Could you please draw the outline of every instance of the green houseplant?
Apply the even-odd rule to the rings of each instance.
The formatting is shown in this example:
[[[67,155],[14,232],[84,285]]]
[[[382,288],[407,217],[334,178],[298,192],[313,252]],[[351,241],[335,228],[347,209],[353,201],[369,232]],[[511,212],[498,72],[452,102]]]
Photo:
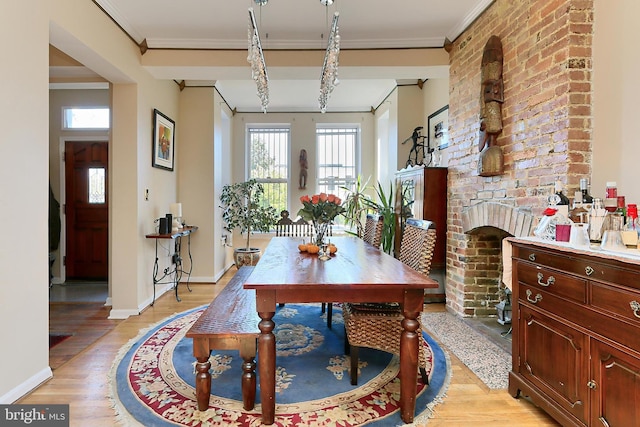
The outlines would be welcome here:
[[[252,179],[247,181],[223,186],[222,192],[220,196],[221,206],[223,210],[222,218],[225,223],[224,229],[232,233],[234,229],[239,229],[241,233],[246,233],[246,244],[244,248],[234,248],[234,254],[235,263],[238,268],[244,265],[255,265],[260,258],[261,250],[250,246],[250,238],[252,233],[256,231],[268,233],[277,220],[277,212],[264,198],[264,189],[261,183]]]

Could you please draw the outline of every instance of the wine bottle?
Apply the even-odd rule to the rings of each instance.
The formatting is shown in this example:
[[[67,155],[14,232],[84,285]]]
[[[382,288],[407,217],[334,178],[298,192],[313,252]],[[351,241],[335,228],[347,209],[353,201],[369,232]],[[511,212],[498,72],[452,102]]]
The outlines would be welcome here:
[[[593,197],[589,194],[588,189],[588,180],[587,178],[584,178],[580,179],[580,188],[582,195],[582,202],[590,204],[593,203]]]
[[[557,205],[569,205],[569,200],[567,196],[562,192],[562,184],[559,180],[555,182],[555,193],[559,198]]]

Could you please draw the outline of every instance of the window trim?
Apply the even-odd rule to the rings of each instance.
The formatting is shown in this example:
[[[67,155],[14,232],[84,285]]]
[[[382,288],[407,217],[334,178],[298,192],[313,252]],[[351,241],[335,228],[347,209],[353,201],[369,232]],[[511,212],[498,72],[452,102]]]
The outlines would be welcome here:
[[[292,192],[292,161],[291,157],[292,135],[291,123],[247,123],[245,126],[245,154],[244,158],[245,162],[244,173],[244,179],[246,180],[250,179],[251,161],[251,134],[250,130],[255,129],[260,129],[273,130],[277,129],[286,130],[288,136],[288,140],[286,152],[287,168],[287,175],[284,181],[280,179],[275,179],[271,180],[267,179],[260,179],[259,181],[267,183],[271,182],[276,183],[285,182],[287,186],[287,205],[286,209],[291,212]]]
[[[64,131],[106,131],[110,129],[111,125],[111,108],[108,106],[90,105],[92,106],[65,106],[61,107],[61,129]],[[73,127],[67,126],[67,111],[72,111],[75,110],[106,110],[108,113],[108,122],[106,127]]]
[[[361,136],[362,132],[361,123],[318,123],[314,132],[315,140],[315,150],[316,158],[315,165],[316,177],[314,185],[315,185],[315,192],[319,192],[320,172],[320,166],[318,161],[319,157],[318,135],[317,130],[320,129],[341,129],[354,128],[356,135],[355,147],[354,148],[355,171],[354,182],[361,173],[362,169]]]

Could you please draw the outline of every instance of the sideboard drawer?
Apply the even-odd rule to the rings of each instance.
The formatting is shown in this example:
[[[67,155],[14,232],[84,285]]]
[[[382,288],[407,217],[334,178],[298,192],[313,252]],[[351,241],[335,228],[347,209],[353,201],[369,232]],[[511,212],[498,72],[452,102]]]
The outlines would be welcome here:
[[[590,306],[618,316],[624,319],[640,323],[640,292],[635,292],[596,282],[591,282],[591,299]]]
[[[567,298],[582,304],[586,303],[586,297],[587,281],[583,279],[543,267],[522,262],[519,262],[517,268],[518,280],[528,285],[533,286],[560,297]]]

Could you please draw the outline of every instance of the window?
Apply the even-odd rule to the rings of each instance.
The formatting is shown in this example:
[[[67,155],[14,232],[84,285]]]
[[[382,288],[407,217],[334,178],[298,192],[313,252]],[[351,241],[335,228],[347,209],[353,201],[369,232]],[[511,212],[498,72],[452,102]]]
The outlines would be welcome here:
[[[265,191],[265,200],[279,212],[288,208],[289,147],[290,133],[290,127],[256,127],[248,126],[247,131],[249,158],[249,178],[253,178],[262,183]]]
[[[91,204],[104,204],[106,200],[106,189],[105,172],[105,168],[99,167],[101,168],[89,168],[88,175],[88,202]]]
[[[63,129],[69,130],[74,129],[93,129],[97,130],[104,129],[109,129],[109,108],[81,107],[65,107],[63,110]]]
[[[325,126],[316,128],[317,153],[318,187],[319,192],[332,193],[345,200],[347,193],[342,187],[353,188],[359,169],[359,143],[360,131],[359,127],[329,127]]]

